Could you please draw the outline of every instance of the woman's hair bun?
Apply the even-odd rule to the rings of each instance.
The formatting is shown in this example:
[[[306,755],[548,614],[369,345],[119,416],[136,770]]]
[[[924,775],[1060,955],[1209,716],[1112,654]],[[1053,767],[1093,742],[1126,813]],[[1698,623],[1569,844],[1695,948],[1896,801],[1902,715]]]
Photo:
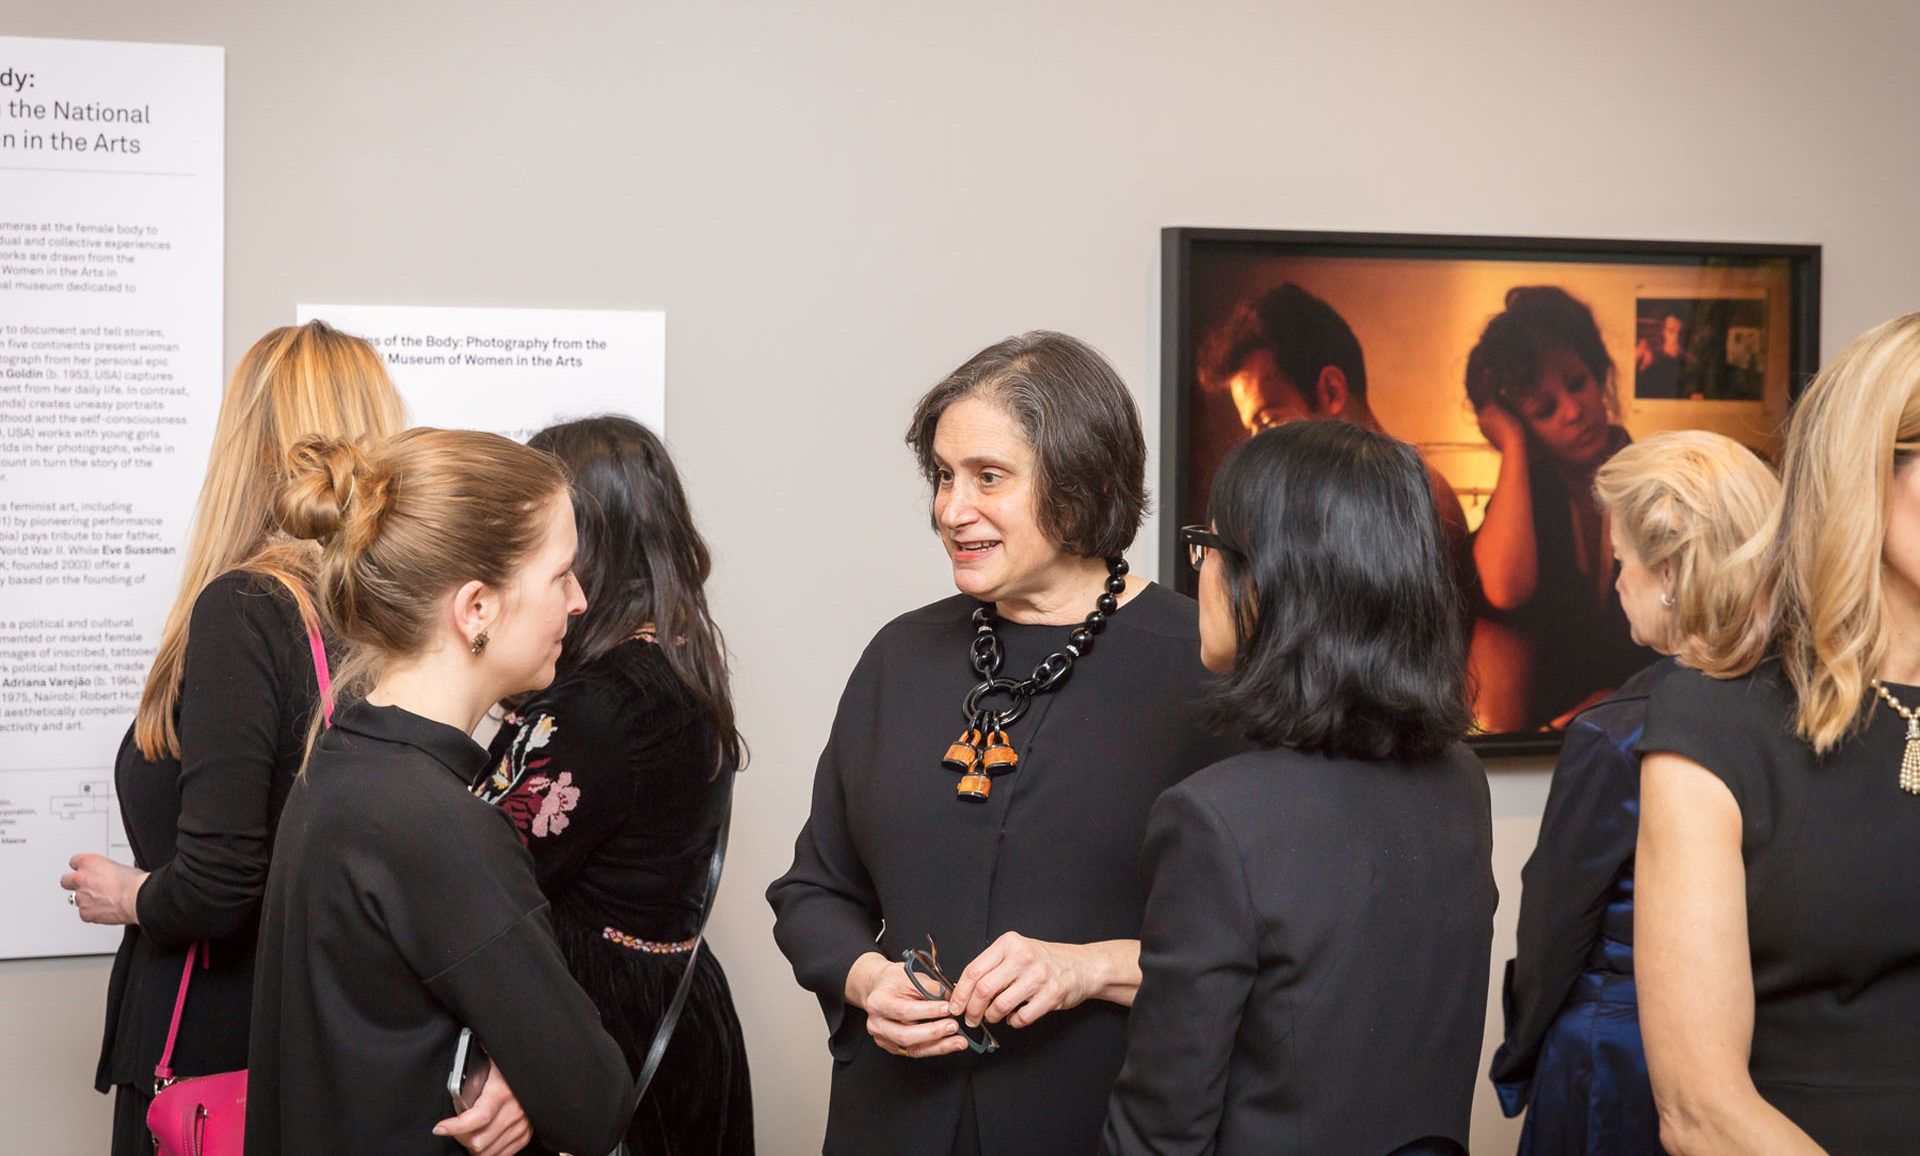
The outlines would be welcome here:
[[[347,526],[374,523],[385,504],[385,485],[376,485],[366,452],[353,442],[316,436],[300,440],[288,453],[285,482],[275,504],[275,515],[283,531],[297,538],[327,542]]]

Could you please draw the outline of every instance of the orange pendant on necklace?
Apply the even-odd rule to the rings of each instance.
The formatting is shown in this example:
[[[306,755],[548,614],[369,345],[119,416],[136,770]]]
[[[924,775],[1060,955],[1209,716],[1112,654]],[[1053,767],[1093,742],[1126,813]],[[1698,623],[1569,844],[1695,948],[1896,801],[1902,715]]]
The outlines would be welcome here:
[[[991,605],[980,605],[971,616],[975,631],[970,648],[970,665],[982,680],[967,693],[963,709],[968,728],[948,747],[941,766],[960,775],[955,794],[962,802],[988,802],[994,777],[1018,769],[1020,758],[1007,731],[1026,711],[1033,697],[1057,690],[1066,681],[1076,660],[1091,650],[1095,639],[1118,608],[1118,596],[1125,591],[1128,566],[1123,557],[1107,559],[1108,575],[1094,610],[1070,632],[1063,650],[1047,655],[1027,679],[1015,680],[998,676],[1004,655],[995,628],[995,611]],[[995,710],[983,704],[994,694],[1009,699],[1007,707]]]

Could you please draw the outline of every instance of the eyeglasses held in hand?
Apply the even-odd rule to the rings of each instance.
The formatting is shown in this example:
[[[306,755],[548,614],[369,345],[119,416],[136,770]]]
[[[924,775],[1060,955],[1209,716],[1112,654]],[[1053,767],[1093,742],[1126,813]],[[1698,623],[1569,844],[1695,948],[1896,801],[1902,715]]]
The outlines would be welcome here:
[[[955,985],[940,968],[937,956],[937,943],[933,935],[928,934],[928,950],[909,948],[902,952],[902,961],[909,981],[920,994],[930,1000],[947,1001]],[[955,1016],[961,1034],[971,1051],[978,1054],[989,1054],[997,1050],[998,1044],[983,1021],[978,1027],[968,1026],[963,1016]],[[934,985],[932,990],[921,981],[923,977]]]

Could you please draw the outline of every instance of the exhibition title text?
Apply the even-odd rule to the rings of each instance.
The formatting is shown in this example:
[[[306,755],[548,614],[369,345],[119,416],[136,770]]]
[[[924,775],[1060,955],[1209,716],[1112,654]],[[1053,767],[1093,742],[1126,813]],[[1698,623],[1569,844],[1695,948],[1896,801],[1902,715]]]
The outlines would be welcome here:
[[[38,86],[37,74],[15,67],[0,68],[0,92],[6,93],[5,122],[0,124],[0,150],[70,154],[99,153],[134,156],[142,151],[142,138],[127,127],[152,124],[150,104],[112,104],[89,100],[43,99],[30,95]]]

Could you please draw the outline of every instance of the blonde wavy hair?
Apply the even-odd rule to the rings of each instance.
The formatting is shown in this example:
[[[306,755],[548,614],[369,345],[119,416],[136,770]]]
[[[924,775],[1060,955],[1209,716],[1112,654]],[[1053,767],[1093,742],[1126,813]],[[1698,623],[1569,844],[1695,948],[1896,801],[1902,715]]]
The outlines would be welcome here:
[[[378,353],[366,342],[315,320],[302,326],[277,328],[259,339],[240,360],[223,396],[207,470],[194,515],[180,585],[164,625],[157,654],[149,670],[135,718],[134,741],[148,761],[181,754],[175,719],[193,606],[204,588],[223,573],[240,568],[278,579],[292,592],[305,621],[316,621],[310,593],[318,551],[311,543],[295,542],[277,532],[272,503],[283,482],[289,453],[302,439],[316,434],[341,439],[387,438],[404,426],[404,409]]]
[[[1741,548],[1773,523],[1782,488],[1773,471],[1747,448],[1721,434],[1694,430],[1657,433],[1618,451],[1595,475],[1594,496],[1645,566],[1652,570],[1671,569],[1674,594],[1666,646],[1685,664],[1697,667],[1708,660],[1711,643],[1745,628],[1764,569],[1763,551]]]
[[[1789,427],[1782,465],[1784,500],[1776,523],[1754,547],[1764,552],[1766,569],[1754,613],[1745,630],[1726,639],[1704,671],[1722,678],[1745,674],[1776,651],[1798,698],[1797,732],[1822,754],[1846,738],[1865,717],[1869,680],[1885,661],[1890,643],[1882,571],[1890,492],[1896,470],[1920,450],[1920,312],[1886,321],[1855,339],[1821,371],[1798,403]]]

